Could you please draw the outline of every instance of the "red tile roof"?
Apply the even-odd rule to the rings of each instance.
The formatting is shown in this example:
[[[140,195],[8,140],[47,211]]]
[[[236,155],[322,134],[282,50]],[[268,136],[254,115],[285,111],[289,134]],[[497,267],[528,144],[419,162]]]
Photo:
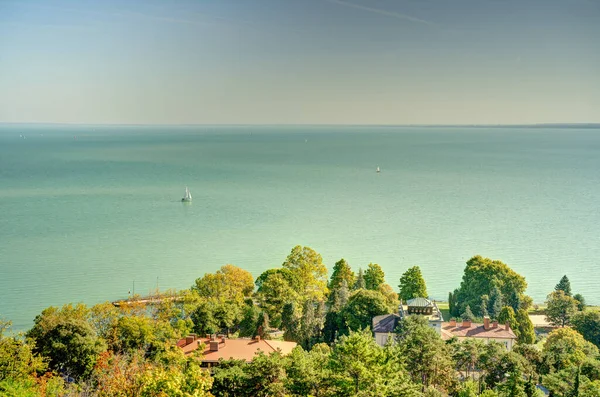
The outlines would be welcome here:
[[[197,350],[199,344],[204,343],[205,347],[202,360],[204,362],[216,362],[220,359],[229,359],[244,360],[249,363],[259,351],[269,354],[278,350],[284,355],[289,354],[297,344],[293,342],[278,341],[259,339],[261,340],[247,339],[225,339],[224,343],[220,337],[215,340],[219,346],[218,350],[210,351],[210,344],[211,340],[207,338],[195,338],[193,341],[182,339],[177,342],[177,345],[182,348],[183,352],[187,355]]]
[[[458,337],[481,338],[517,339],[517,337],[511,329],[506,330],[504,325],[499,325],[495,327],[491,326],[486,330],[483,324],[473,323],[467,327],[463,327],[461,323],[452,324],[448,322],[443,322],[441,331],[443,339],[449,339],[454,336]]]

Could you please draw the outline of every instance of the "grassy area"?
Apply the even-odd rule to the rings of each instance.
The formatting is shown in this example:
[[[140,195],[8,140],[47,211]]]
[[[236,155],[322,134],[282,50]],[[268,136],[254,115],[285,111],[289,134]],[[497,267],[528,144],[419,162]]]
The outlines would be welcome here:
[[[436,302],[437,305],[441,312],[444,319],[444,321],[449,321],[451,317],[450,314],[449,310],[449,306],[448,302]]]

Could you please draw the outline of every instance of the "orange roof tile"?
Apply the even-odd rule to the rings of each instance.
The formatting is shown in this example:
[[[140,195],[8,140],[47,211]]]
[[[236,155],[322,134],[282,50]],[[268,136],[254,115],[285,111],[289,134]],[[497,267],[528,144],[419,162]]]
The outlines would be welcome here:
[[[473,323],[468,327],[463,327],[461,323],[456,323],[456,325],[452,325],[448,322],[443,322],[441,331],[442,331],[442,339],[449,339],[454,336],[458,337],[481,338],[517,339],[517,337],[511,329],[506,330],[504,325],[500,325],[496,327],[492,327],[486,330],[483,324]]]
[[[202,360],[204,362],[216,362],[220,359],[229,359],[244,360],[249,363],[259,351],[269,354],[278,350],[284,355],[289,354],[297,344],[293,342],[267,340],[241,339],[226,339],[223,343],[219,337],[215,340],[219,342],[219,349],[215,351],[210,351],[210,339],[204,338],[196,338],[193,342],[186,344],[185,339],[178,341],[178,344],[186,355],[191,353],[198,349],[199,344],[204,343],[205,347]]]

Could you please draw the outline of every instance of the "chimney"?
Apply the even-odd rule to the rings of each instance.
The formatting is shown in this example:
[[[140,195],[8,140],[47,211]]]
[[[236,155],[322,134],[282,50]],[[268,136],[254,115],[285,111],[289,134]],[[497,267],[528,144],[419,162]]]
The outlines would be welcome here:
[[[195,338],[195,336],[193,335],[190,335],[186,336],[185,344],[188,345],[194,342]]]
[[[258,334],[255,338],[256,341],[259,342],[260,342],[260,338],[261,339],[259,335]]]
[[[210,338],[211,341],[215,341],[216,339],[216,335],[211,335]]]
[[[462,327],[466,328],[471,327],[471,321],[469,320],[463,320],[462,325]]]
[[[210,344],[210,351],[218,351],[219,349],[219,342],[217,341],[211,341]]]
[[[486,316],[483,318],[484,322],[484,328],[485,330],[489,330],[490,328],[490,320],[488,316]]]
[[[508,331],[510,330],[510,326],[508,322],[506,322],[505,325],[505,330]]]
[[[450,321],[449,325],[452,327],[456,327],[456,321],[453,317]]]
[[[225,340],[226,340],[224,335],[223,337],[222,335],[221,339],[221,343],[225,344]]]
[[[206,334],[205,337],[208,341],[209,340],[211,336],[210,334]]]
[[[497,328],[498,326],[498,321],[494,320],[496,321],[493,321],[492,326],[492,328]]]

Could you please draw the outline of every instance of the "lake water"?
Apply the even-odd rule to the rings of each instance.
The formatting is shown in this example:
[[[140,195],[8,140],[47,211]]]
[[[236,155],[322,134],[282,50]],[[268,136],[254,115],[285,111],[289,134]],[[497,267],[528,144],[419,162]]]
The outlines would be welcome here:
[[[75,302],[94,303],[126,297],[129,290],[144,294],[155,288],[187,288],[201,275],[229,262],[259,275],[263,270],[280,265],[295,244],[307,245],[320,252],[329,268],[342,256],[356,269],[374,261],[383,267],[388,282],[396,288],[400,275],[411,265],[421,266],[432,298],[444,299],[460,282],[466,259],[476,254],[502,260],[527,278],[529,294],[540,303],[564,274],[569,275],[574,292],[582,293],[590,303],[600,304],[600,129],[510,128],[311,127],[114,127],[0,125],[0,317],[13,320],[16,329],[29,328],[35,315],[47,306]],[[193,204],[180,203],[186,184],[194,196]]]

